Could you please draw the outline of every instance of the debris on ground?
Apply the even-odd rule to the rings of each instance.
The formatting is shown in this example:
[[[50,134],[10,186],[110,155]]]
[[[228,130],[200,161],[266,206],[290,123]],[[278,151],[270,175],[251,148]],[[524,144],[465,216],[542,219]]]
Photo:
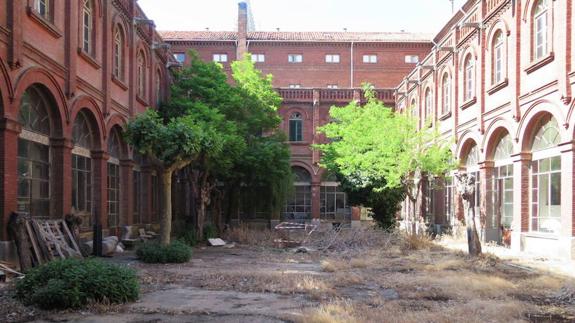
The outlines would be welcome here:
[[[213,239],[208,239],[208,242],[210,246],[216,247],[225,246],[226,244],[226,242],[220,238],[211,238]]]

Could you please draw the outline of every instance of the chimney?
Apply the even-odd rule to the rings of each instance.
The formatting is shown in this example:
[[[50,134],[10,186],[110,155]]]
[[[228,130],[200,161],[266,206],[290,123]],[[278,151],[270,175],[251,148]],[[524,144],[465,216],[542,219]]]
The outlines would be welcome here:
[[[243,59],[244,56],[247,52],[247,42],[248,20],[248,3],[241,1],[238,5],[238,26],[237,59],[239,60]]]

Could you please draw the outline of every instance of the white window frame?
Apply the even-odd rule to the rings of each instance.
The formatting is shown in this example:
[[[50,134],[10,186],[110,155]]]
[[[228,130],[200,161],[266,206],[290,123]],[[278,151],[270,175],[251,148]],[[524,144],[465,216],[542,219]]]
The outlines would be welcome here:
[[[185,62],[186,58],[186,54],[184,53],[174,53],[173,55],[176,60],[177,62],[178,60],[178,62],[183,64]]]
[[[92,0],[84,0],[82,15],[82,49],[87,53],[91,55],[93,54],[93,34],[92,36],[93,30],[93,7]]]
[[[474,72],[475,64],[473,55],[468,55],[465,60],[464,71],[464,83],[465,81],[464,88],[464,101],[468,101],[473,99],[475,95],[475,70]]]
[[[252,62],[257,63],[261,63],[265,62],[265,54],[252,54],[251,57]]]
[[[291,63],[302,63],[303,61],[303,55],[301,54],[288,54],[288,62]]]
[[[411,64],[415,64],[419,63],[419,56],[417,55],[406,55],[405,58],[405,63]]]
[[[215,62],[221,63],[225,63],[228,62],[228,55],[225,53],[217,53],[212,55],[212,60]]]
[[[442,114],[446,114],[450,112],[451,110],[451,79],[450,75],[446,73],[443,78],[442,81]]]
[[[289,84],[288,88],[289,87],[291,89],[297,89],[301,88],[301,84]]]
[[[504,44],[505,44],[502,31],[499,31],[496,35],[497,38],[494,40],[493,53],[493,62],[492,60],[493,68],[493,73],[492,78],[493,76],[492,84],[494,85],[503,82],[504,78]]]
[[[328,84],[327,87],[329,89],[338,89],[338,85],[336,84]]]
[[[377,55],[373,54],[367,54],[363,55],[363,63],[370,64],[376,64],[377,62]]]
[[[537,10],[539,6],[543,3],[545,3],[545,7],[539,12],[536,12],[533,17],[533,56],[535,60],[539,60],[545,58],[549,53],[549,37],[548,33],[549,29],[549,14],[548,16],[549,9],[547,0],[540,0],[536,5],[534,10]]]
[[[338,54],[326,54],[325,57],[325,62],[328,63],[336,64],[340,63],[340,55]]]

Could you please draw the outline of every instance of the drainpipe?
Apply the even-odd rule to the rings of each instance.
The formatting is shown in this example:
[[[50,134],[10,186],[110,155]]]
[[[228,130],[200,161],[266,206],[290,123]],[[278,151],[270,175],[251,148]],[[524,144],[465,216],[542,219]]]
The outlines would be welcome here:
[[[352,41],[351,44],[351,48],[350,53],[351,51],[350,66],[350,81],[351,85],[350,88],[354,88],[354,41]]]

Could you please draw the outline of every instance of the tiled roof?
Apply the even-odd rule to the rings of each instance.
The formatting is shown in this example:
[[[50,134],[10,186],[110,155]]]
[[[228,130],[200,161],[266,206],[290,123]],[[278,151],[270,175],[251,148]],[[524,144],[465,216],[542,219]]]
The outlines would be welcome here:
[[[304,42],[309,41],[342,42],[359,41],[392,42],[430,42],[433,36],[432,34],[397,32],[268,32],[259,31],[248,33],[248,40],[259,41],[300,41]],[[160,31],[160,35],[167,41],[202,41],[237,40],[237,32],[213,31]]]

